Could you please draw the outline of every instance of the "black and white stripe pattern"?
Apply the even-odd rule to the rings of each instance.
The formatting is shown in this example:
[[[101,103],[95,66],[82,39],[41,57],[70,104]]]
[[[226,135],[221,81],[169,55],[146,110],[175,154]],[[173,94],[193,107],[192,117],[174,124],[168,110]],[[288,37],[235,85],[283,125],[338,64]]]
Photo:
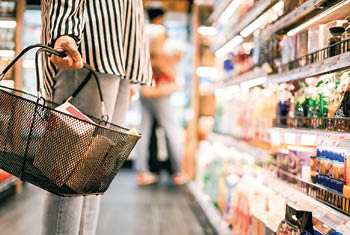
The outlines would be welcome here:
[[[43,25],[42,42],[47,45],[52,45],[57,38],[63,35],[72,35],[80,41],[80,50],[83,57],[83,61],[89,64],[99,72],[118,75],[131,80],[130,82],[151,85],[152,83],[152,73],[149,56],[149,47],[144,26],[144,16],[142,0],[42,0],[42,17]],[[48,56],[43,56],[44,85],[47,97],[51,97],[54,84],[54,80],[57,70],[51,62]]]

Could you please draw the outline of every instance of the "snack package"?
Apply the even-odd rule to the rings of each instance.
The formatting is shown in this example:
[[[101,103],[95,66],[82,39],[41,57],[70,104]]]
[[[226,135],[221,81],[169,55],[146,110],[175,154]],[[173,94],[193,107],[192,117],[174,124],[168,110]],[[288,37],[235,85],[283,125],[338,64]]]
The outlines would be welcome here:
[[[40,145],[36,155],[34,158],[34,165],[47,177],[58,186],[62,186],[66,182],[78,163],[84,155],[92,139],[95,126],[81,121],[54,111],[51,111],[48,115],[47,125],[42,137]],[[84,120],[89,121],[87,117],[69,103],[65,103],[56,109],[80,118]]]
[[[111,147],[112,142],[108,138],[101,135],[97,135],[97,136],[93,138],[88,148],[88,149],[80,160],[66,184],[71,188],[77,192],[82,193],[91,190],[99,190],[101,182],[106,173],[104,162],[108,151]]]
[[[289,205],[287,203],[286,207],[286,211],[285,218],[281,223],[279,226],[276,234],[279,235],[292,234],[296,234],[309,235],[313,234],[313,228],[312,213],[307,211],[303,211],[295,209]]]

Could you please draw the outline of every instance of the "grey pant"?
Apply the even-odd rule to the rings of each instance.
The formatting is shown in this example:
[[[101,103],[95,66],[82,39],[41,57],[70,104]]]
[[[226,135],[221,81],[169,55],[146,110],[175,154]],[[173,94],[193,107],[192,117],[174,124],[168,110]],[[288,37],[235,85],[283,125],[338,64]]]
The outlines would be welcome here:
[[[48,192],[45,202],[43,220],[43,235],[94,235],[96,232],[99,210],[100,200],[100,196],[72,197],[60,197]],[[129,103],[129,82],[126,80],[121,80],[118,76],[106,74],[97,73],[101,86],[103,96],[110,122],[120,125],[124,125]],[[56,81],[53,91],[53,102],[57,103],[61,103],[70,96],[87,75],[89,71],[83,70],[77,71],[60,71],[55,79]],[[83,112],[92,116],[100,118],[102,116],[101,105],[95,80],[92,78],[76,97],[70,102],[76,107]]]
[[[140,130],[143,136],[139,142],[137,146],[137,156],[135,162],[137,170],[141,172],[149,170],[148,161],[148,146],[149,146],[153,117],[155,117],[161,127],[163,128],[168,139],[171,156],[170,160],[172,164],[174,172],[178,172],[180,168],[181,163],[182,151],[182,135],[180,127],[176,125],[174,118],[174,113],[172,105],[170,103],[169,98],[161,98],[153,99],[141,98],[142,106],[142,120]]]

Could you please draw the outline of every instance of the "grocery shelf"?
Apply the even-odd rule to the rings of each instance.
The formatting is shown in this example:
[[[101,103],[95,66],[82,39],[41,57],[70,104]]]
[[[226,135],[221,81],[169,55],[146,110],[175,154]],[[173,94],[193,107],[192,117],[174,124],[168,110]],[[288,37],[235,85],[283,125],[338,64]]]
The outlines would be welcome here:
[[[304,208],[307,206],[313,214],[313,216],[329,226],[344,234],[349,234],[350,230],[349,224],[350,218],[349,216],[344,214],[338,210],[333,208],[326,202],[320,199],[320,193],[323,188],[317,185],[307,182],[303,181],[305,191],[300,189],[301,188],[294,187],[290,184],[280,179],[271,176],[267,176],[263,182],[264,186],[268,187],[277,194],[286,199],[288,203]],[[289,174],[289,177],[295,177],[295,176]],[[342,198],[339,194],[338,196]],[[345,199],[348,201],[350,199]]]
[[[289,13],[283,16],[270,26],[268,32],[270,35],[275,33],[282,34],[286,33],[288,30],[294,28],[326,10],[330,7],[337,3],[337,1],[315,0],[308,0],[296,9]],[[323,5],[326,1],[327,2],[327,6],[323,6]]]
[[[220,133],[216,132],[214,133],[210,133],[208,136],[208,140],[211,141],[218,141],[223,143],[228,146],[234,146],[238,150],[244,153],[245,153],[249,154],[255,158],[256,163],[257,163],[261,162],[264,156],[269,155],[269,151],[259,148],[255,147],[248,143],[241,140],[234,136],[230,134],[224,133]]]
[[[230,74],[226,76],[227,77],[223,79],[216,82],[215,81],[214,88],[214,89],[218,89],[234,85],[238,85],[243,82],[251,80],[262,77],[266,77],[268,75],[261,69],[257,69],[253,70],[243,74],[235,76],[234,74]]]
[[[16,17],[14,15],[13,17],[9,16],[0,16],[0,21],[16,21]]]
[[[219,4],[214,10],[208,19],[208,21],[211,23],[215,23],[213,22],[217,21],[220,16],[224,11],[228,5],[232,0],[222,0]]]
[[[260,72],[256,72],[255,70],[248,72],[238,76],[234,76],[228,79],[216,82],[215,89],[226,87],[232,85],[239,84],[242,82],[252,80],[261,77],[266,76],[266,84],[277,83],[282,83],[289,82],[315,76],[317,76],[350,68],[350,51],[342,54],[331,57],[321,61],[297,68],[284,72],[268,75],[261,70],[256,70]]]
[[[350,133],[343,133],[332,131],[318,130],[306,129],[280,128],[276,127],[274,128],[270,128],[268,131],[270,142],[273,146],[278,146],[281,144],[293,145],[314,146],[318,146],[322,145],[344,147],[350,147]]]
[[[225,39],[223,42],[219,42],[211,49],[214,51],[218,50],[220,48],[225,44],[235,37],[237,35],[246,27],[251,23],[258,17],[270,8],[277,0],[261,0],[250,11],[240,20],[238,24],[229,24],[225,27],[225,31],[230,33],[225,34]]]
[[[18,179],[14,177],[12,177],[8,179],[4,182],[0,183],[0,193],[3,192],[11,187],[15,185]]]
[[[267,83],[281,83],[288,82],[305,78],[315,76],[346,69],[350,67],[350,52],[348,52],[343,54],[335,56],[329,58],[309,65],[294,69],[289,71],[271,75],[267,76]]]
[[[305,117],[301,117],[291,118],[283,116],[278,116],[277,118],[273,120],[273,126],[275,127],[288,128],[300,128],[312,130],[322,130],[333,131],[337,132],[346,133],[350,132],[350,118],[348,117],[331,118],[327,117],[315,117],[311,118]]]
[[[209,196],[202,192],[194,182],[189,182],[188,187],[192,195],[193,195],[210,222],[213,227],[216,231],[216,234],[221,235],[231,235],[232,231],[229,227],[229,226],[223,219],[223,218],[216,207],[214,206]]]

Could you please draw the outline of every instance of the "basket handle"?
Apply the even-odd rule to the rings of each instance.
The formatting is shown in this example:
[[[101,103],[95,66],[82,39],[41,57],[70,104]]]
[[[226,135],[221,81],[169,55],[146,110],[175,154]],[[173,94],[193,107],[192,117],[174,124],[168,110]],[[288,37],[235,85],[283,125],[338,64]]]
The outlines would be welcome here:
[[[6,73],[10,70],[21,57],[29,51],[35,48],[40,48],[36,53],[35,59],[36,63],[36,70],[37,90],[37,95],[38,99],[42,99],[42,92],[40,86],[39,60],[39,54],[44,51],[50,54],[53,54],[61,57],[65,57],[66,53],[55,50],[48,46],[41,44],[35,44],[27,47],[20,52],[5,68],[0,74],[0,81],[4,78]],[[108,117],[105,106],[99,81],[96,73],[93,68],[89,65],[84,63],[84,68],[88,69],[90,72],[88,76],[77,89],[73,94],[73,95],[66,100],[67,101],[68,101],[76,96],[80,91],[87,83],[90,79],[93,74],[97,84],[97,85],[102,106],[102,114],[103,114],[102,118],[107,120],[108,122]]]
[[[68,98],[63,102],[69,102],[71,99],[76,97],[83,88],[84,88],[91,78],[93,74],[93,76],[96,82],[102,107],[102,116],[101,120],[108,121],[109,117],[108,117],[104,101],[100,84],[98,77],[95,70],[89,65],[85,63],[84,62],[83,67],[89,70],[89,74],[73,93],[73,94]],[[40,83],[39,64],[39,55],[43,52],[56,55],[61,57],[65,57],[66,53],[55,50],[49,47],[44,47],[38,50],[37,51],[35,56],[36,64],[36,68],[37,88],[39,100],[42,94],[41,91],[40,87]]]

